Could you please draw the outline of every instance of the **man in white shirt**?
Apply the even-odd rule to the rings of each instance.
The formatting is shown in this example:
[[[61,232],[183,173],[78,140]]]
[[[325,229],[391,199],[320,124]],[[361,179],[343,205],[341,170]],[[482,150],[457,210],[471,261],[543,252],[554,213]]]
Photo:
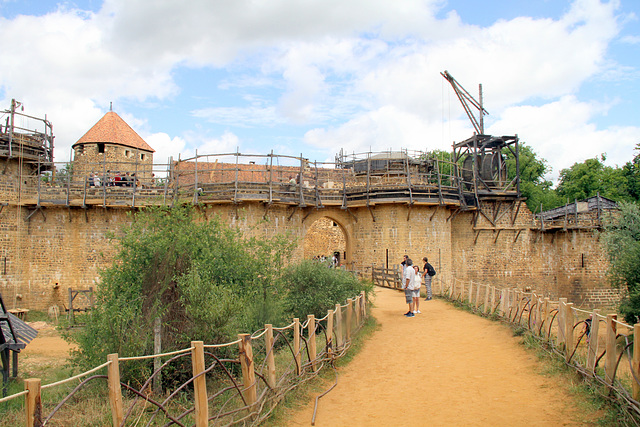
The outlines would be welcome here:
[[[405,264],[403,282],[403,287],[405,294],[405,299],[409,307],[409,311],[404,315],[407,317],[414,317],[415,315],[413,312],[413,288],[415,275],[415,271],[413,267],[413,263],[411,259],[407,258]]]

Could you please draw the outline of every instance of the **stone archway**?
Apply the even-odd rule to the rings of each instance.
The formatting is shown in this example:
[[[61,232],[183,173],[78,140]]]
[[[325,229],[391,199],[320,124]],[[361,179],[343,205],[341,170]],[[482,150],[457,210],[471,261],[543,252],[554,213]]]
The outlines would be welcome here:
[[[330,258],[334,253],[338,253],[339,262],[344,265],[345,261],[350,261],[348,253],[348,236],[346,231],[342,225],[337,221],[327,216],[323,216],[314,220],[306,230],[303,242],[303,257],[306,259],[311,259],[317,256],[325,256]]]

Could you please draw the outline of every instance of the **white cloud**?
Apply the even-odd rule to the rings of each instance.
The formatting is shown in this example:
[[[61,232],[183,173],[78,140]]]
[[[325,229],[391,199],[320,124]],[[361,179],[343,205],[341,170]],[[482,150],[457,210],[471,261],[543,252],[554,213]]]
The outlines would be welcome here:
[[[540,157],[546,159],[553,168],[553,172],[547,176],[548,179],[557,178],[560,170],[589,158],[593,158],[603,153],[607,154],[607,165],[621,165],[633,158],[633,150],[639,141],[640,127],[636,126],[618,127],[599,129],[592,121],[593,117],[607,111],[608,106],[594,103],[579,102],[574,96],[564,96],[560,100],[537,107],[531,106],[521,106],[508,108],[502,115],[501,119],[488,128],[491,133],[512,135],[515,128],[521,140],[531,146]]]

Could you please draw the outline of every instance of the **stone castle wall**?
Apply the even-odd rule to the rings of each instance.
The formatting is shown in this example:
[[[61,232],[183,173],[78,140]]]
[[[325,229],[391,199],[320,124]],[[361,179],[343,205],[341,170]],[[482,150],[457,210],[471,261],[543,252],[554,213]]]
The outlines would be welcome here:
[[[446,207],[398,204],[379,204],[375,206],[344,209],[330,207],[319,209],[312,207],[302,208],[275,204],[267,208],[261,203],[248,202],[240,205],[224,204],[210,205],[204,209],[207,217],[218,215],[231,226],[241,228],[248,236],[271,236],[285,232],[299,243],[291,260],[313,257],[320,241],[325,240],[328,247],[340,244],[347,256],[341,263],[366,271],[372,265],[391,267],[401,261],[404,254],[409,255],[421,268],[423,256],[427,256],[441,279],[471,280],[503,287],[530,287],[553,297],[564,296],[575,302],[610,302],[619,296],[609,291],[605,278],[607,262],[597,231],[541,231],[531,229],[532,215],[523,203],[515,218],[515,206],[496,203],[483,206],[484,216],[465,211],[456,215]],[[17,307],[44,309],[56,304],[62,309],[67,303],[67,288],[84,289],[98,284],[99,270],[111,263],[116,249],[108,239],[109,233],[117,233],[130,221],[129,208],[75,207],[57,206],[38,209],[21,207],[14,193],[18,183],[17,170],[0,176],[0,201],[4,204],[0,213],[0,290],[9,308]],[[498,231],[488,218],[496,218],[493,222],[503,230]],[[331,228],[331,233],[322,233],[323,228]]]

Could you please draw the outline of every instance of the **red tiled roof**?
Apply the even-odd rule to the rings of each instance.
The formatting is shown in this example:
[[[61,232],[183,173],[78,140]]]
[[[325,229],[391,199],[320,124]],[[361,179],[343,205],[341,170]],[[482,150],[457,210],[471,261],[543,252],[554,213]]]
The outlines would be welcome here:
[[[111,111],[105,114],[98,122],[73,145],[74,147],[79,144],[92,143],[110,143],[135,148],[151,152],[156,151],[144,141],[119,115]]]

